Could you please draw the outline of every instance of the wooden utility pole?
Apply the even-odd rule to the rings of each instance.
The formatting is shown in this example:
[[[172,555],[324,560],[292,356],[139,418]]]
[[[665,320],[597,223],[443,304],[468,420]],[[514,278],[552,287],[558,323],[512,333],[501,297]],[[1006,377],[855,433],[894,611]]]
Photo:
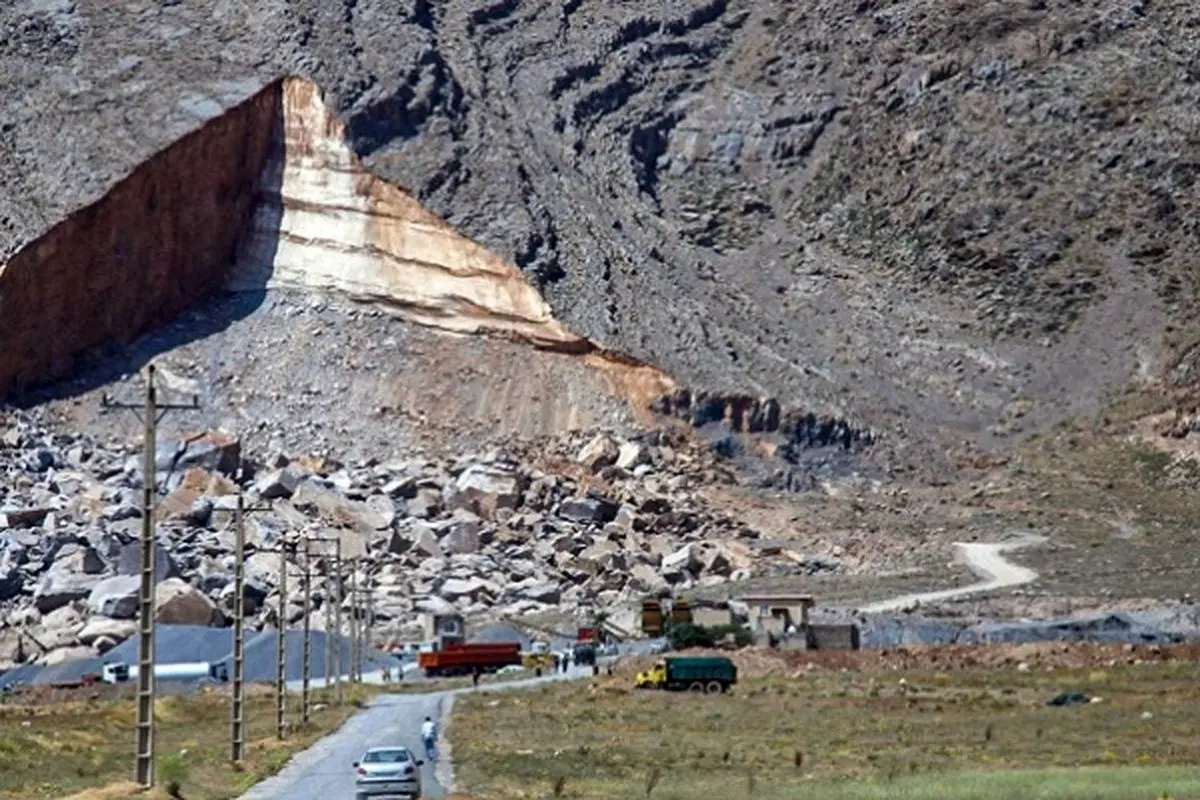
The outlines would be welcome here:
[[[193,396],[191,404],[159,404],[154,380],[155,368],[151,363],[147,368],[145,401],[142,411],[144,450],[140,579],[139,593],[139,644],[136,730],[135,781],[143,787],[154,786],[154,709],[155,689],[154,674],[155,652],[154,629],[156,575],[155,570],[156,528],[155,524],[156,476],[156,429],[163,416],[171,410],[199,409],[199,397]],[[138,405],[112,401],[106,393],[102,398],[102,407],[138,411]]]
[[[239,489],[235,520],[235,550],[234,601],[232,701],[231,712],[231,761],[235,763],[244,760],[245,736],[244,699],[244,659],[245,637],[244,627],[245,615],[244,599],[245,591],[245,541],[244,518],[246,513],[270,510],[270,506],[245,507],[243,494]]]
[[[277,619],[277,669],[276,692],[276,721],[277,737],[280,741],[286,738],[285,723],[286,697],[286,662],[287,590],[288,547],[286,542],[282,542],[279,550],[280,560],[279,583],[279,599]]]

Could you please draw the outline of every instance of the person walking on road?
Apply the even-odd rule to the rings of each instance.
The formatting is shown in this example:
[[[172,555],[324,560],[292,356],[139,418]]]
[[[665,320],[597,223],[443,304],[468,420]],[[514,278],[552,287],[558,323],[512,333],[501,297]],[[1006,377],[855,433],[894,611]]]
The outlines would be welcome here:
[[[437,754],[436,744],[437,740],[437,728],[436,724],[431,718],[427,716],[422,724],[421,733],[427,760],[432,761],[436,760]]]

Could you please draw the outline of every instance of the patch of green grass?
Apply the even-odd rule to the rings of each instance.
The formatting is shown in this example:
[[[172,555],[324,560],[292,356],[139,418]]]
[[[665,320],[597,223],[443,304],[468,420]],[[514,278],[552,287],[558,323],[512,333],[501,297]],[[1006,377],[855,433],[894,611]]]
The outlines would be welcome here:
[[[156,700],[156,775],[159,786],[177,785],[180,795],[191,800],[215,800],[234,797],[282,767],[291,756],[341,724],[357,710],[361,700],[378,690],[366,686],[347,689],[347,702],[340,707],[331,704],[324,691],[314,692],[314,710],[307,730],[291,729],[285,741],[276,740],[273,693],[249,690],[246,700],[246,758],[238,768],[230,763],[230,696],[227,691],[163,697]],[[21,705],[18,697],[0,707],[0,798],[65,798],[73,793],[128,781],[134,770],[135,706],[132,698],[83,700],[43,705]],[[298,725],[297,697],[289,696],[288,720]],[[97,796],[124,797],[122,792]]]
[[[587,686],[553,685],[510,695],[472,695],[458,700],[449,728],[458,777],[474,796],[501,799],[552,795],[556,781],[563,780],[560,796],[579,798],[647,797],[681,798],[736,797],[1134,797],[1138,795],[1072,793],[1072,786],[1135,787],[1130,791],[1183,792],[1196,788],[1197,772],[1177,769],[1200,760],[1200,668],[1191,663],[1120,666],[1101,670],[846,673],[815,671],[793,679],[776,678],[744,680],[731,695],[713,697],[631,690],[628,678],[597,679]],[[1061,691],[1083,691],[1103,701],[1078,707],[1047,707],[1044,701]],[[1116,767],[1158,768],[1121,773],[1121,782],[1102,778]],[[1084,773],[1052,771],[1089,767]]]

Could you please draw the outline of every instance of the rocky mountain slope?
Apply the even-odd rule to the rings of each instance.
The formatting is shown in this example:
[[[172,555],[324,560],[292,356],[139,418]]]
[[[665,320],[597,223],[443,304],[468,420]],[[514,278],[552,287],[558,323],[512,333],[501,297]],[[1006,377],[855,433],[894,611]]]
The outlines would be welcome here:
[[[1098,409],[1132,381],[1155,380],[1190,341],[1177,311],[1194,297],[1188,265],[1196,235],[1187,222],[1195,159],[1189,131],[1195,112],[1193,12],[1189,4],[1103,0],[1086,8],[1061,0],[945,4],[931,0],[751,4],[713,0],[657,2],[307,2],[21,0],[1,15],[0,252],[8,255],[105,190],[114,180],[233,101],[287,72],[311,77],[327,91],[359,155],[461,231],[516,263],[545,294],[557,317],[581,335],[659,366],[684,385],[778,397],[792,405],[922,437],[944,432],[984,440]]]
[[[1194,177],[1195,15],[1188,4],[1123,0],[948,3],[934,1],[530,0],[261,0],[19,0],[0,12],[0,388],[27,411],[2,420],[1,661],[36,639],[37,658],[61,658],[106,645],[127,631],[124,551],[136,530],[136,420],[100,411],[102,392],[136,398],[144,363],[156,358],[166,391],[200,395],[201,409],[164,420],[164,442],[198,431],[227,431],[166,484],[164,607],[185,620],[220,623],[228,609],[230,459],[247,464],[280,513],[255,524],[259,549],[284,530],[329,527],[378,565],[392,627],[399,636],[427,595],[477,612],[616,602],[665,584],[718,593],[735,577],[861,599],[851,577],[949,583],[948,544],[1038,527],[1049,541],[1029,557],[1043,574],[1037,589],[1085,605],[1179,593],[1198,568],[1177,551],[1194,529],[1184,454],[1199,423],[1189,194]],[[259,622],[270,623],[270,554],[259,554]],[[1029,599],[993,600],[1020,615]]]

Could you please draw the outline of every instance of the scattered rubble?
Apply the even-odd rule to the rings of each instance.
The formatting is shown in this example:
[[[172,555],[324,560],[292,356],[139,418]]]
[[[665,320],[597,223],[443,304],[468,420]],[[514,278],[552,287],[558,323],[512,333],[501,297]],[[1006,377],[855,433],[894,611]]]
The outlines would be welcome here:
[[[753,549],[760,532],[708,504],[696,487],[734,481],[712,449],[682,433],[655,432],[627,441],[603,432],[565,434],[545,441],[515,441],[488,453],[441,460],[418,458],[341,464],[328,457],[274,455],[261,464],[226,433],[206,431],[158,447],[157,596],[159,621],[193,625],[227,625],[233,606],[234,513],[239,480],[244,485],[247,505],[270,504],[270,511],[246,516],[246,606],[252,630],[276,623],[281,544],[286,536],[313,533],[339,538],[343,556],[363,556],[357,583],[372,586],[381,637],[414,635],[423,603],[451,603],[465,615],[525,613],[617,605],[648,592],[710,586],[759,574],[805,574],[805,561],[777,548]],[[137,604],[142,474],[137,447],[60,433],[39,422],[38,415],[14,412],[0,418],[0,516],[0,665],[108,650],[133,633]],[[314,556],[312,625],[321,630],[329,597],[336,596],[329,555]],[[288,565],[291,594],[286,615],[289,624],[301,620],[299,558]]]

